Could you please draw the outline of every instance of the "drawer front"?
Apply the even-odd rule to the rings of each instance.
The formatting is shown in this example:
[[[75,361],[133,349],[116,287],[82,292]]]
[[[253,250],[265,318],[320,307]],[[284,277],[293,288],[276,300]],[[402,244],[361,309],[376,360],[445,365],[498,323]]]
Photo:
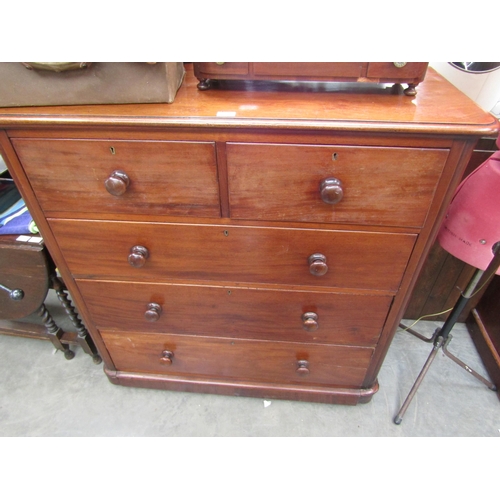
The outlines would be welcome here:
[[[149,284],[77,280],[78,286],[85,297],[86,303],[94,322],[99,329],[218,336],[254,339],[372,346],[376,345],[393,297],[364,295],[223,287]]]
[[[265,62],[253,62],[254,75],[259,76],[290,77],[296,79],[303,77],[310,79],[315,77],[322,78],[357,78],[363,76],[365,71],[366,63],[355,62],[335,63],[319,63]]]
[[[109,332],[101,329],[102,337],[118,371],[161,374],[179,376],[205,377],[218,380],[237,380],[287,384],[322,385],[349,387],[361,387],[373,352],[371,348],[318,345],[307,345],[296,343],[170,335]]]
[[[195,64],[195,71],[203,74],[207,74],[211,75],[215,77],[221,77],[225,75],[231,76],[232,75],[247,75],[249,71],[249,62],[224,62],[220,63],[214,62],[199,62]]]
[[[92,213],[114,213],[220,217],[220,208],[214,143],[197,142],[86,140],[13,139],[13,143],[43,210],[47,213],[62,211],[75,213],[75,217]]]
[[[398,67],[392,62],[372,62],[368,64],[367,75],[370,78],[376,78],[387,79],[394,78],[396,79],[423,80],[427,69],[428,63],[418,62],[407,62],[403,67]]]
[[[16,235],[2,235],[0,239],[0,285],[6,288],[0,290],[0,320],[9,320],[23,318],[39,310],[47,295],[49,288],[49,265],[46,252],[43,245],[15,242]],[[22,294],[22,299],[11,298],[11,292],[15,298]]]
[[[363,224],[389,226],[421,227],[425,221],[437,183],[448,155],[448,150],[427,149],[335,146],[271,145],[228,143],[227,148],[227,160],[229,181],[230,213],[233,219],[248,219]]]
[[[124,279],[129,281],[212,280],[233,282],[270,283],[348,288],[359,288],[397,291],[416,237],[411,234],[402,234],[274,228],[154,223],[135,223],[104,221],[83,221],[55,219],[49,221],[70,270],[76,278]]]

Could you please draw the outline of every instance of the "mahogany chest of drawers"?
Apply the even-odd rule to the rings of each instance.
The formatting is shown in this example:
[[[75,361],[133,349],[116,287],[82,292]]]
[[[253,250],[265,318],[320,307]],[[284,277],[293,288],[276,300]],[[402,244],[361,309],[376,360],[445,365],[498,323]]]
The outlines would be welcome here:
[[[376,93],[313,92],[309,90],[247,90],[236,81],[221,91],[199,92],[191,66],[173,104],[62,107],[0,110],[1,150],[105,363],[105,371],[112,382],[131,386],[346,404],[369,401],[378,388],[377,375],[441,219],[478,137],[495,134],[499,123],[430,69],[415,99],[380,88]]]

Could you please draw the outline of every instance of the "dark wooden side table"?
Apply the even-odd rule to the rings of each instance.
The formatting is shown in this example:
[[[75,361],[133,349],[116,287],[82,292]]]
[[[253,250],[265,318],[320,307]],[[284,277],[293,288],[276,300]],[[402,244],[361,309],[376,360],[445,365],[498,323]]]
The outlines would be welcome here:
[[[75,354],[70,348],[71,345],[80,345],[87,354],[91,355],[95,363],[100,363],[101,359],[94,344],[67,294],[67,290],[62,280],[57,274],[55,266],[41,239],[30,235],[1,235],[0,240],[0,334],[6,334],[48,340],[58,349],[63,351],[66,359],[72,359]],[[58,299],[75,328],[77,332],[67,332],[57,325],[45,304],[49,289],[54,289]],[[21,320],[35,313],[40,319],[39,323],[32,323]]]
[[[500,276],[495,276],[489,285],[486,291],[475,308],[473,308],[466,320],[466,324],[480,356],[490,377],[497,387],[500,387]],[[500,401],[500,392],[497,392],[498,397]]]

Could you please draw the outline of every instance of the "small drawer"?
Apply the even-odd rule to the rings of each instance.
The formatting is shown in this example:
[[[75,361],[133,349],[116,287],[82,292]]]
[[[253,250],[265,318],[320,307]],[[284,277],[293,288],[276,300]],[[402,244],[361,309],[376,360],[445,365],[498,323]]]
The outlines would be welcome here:
[[[78,286],[84,297],[93,321],[99,329],[114,330],[203,335],[252,339],[365,346],[373,346],[378,342],[393,296],[381,296],[242,288],[226,286],[167,285],[77,280]]]
[[[109,221],[85,221],[58,219],[48,219],[71,272],[76,278],[121,279],[129,281],[212,280],[229,282],[283,284],[325,287],[375,289],[391,292],[397,291],[416,238],[413,234],[234,226],[155,223],[136,223]]]
[[[229,184],[230,214],[233,219],[346,223],[385,226],[398,226],[420,228],[424,223],[439,179],[448,155],[448,150],[431,149],[368,147],[296,145],[228,143],[227,148],[227,160]]]
[[[9,320],[23,318],[38,311],[48,293],[50,282],[49,275],[51,267],[47,256],[47,252],[43,244],[27,243],[16,241],[17,235],[1,235],[0,240],[0,295],[0,320]]]
[[[84,217],[92,213],[110,214],[114,213],[189,216],[203,216],[220,217],[220,208],[214,143],[208,142],[130,141],[114,140],[79,140],[25,139],[19,138],[12,141],[23,166],[42,208],[47,215],[59,212],[73,212],[76,217]]]
[[[404,63],[382,62],[369,62],[367,72],[367,77],[372,78],[378,78],[382,80],[389,80],[394,79],[398,81],[401,80],[411,82],[414,80],[418,82],[424,80],[428,64],[424,62],[410,62]]]
[[[363,382],[373,352],[372,348],[319,345],[308,345],[295,343],[155,334],[112,332],[101,329],[101,334],[115,366],[118,371],[179,376],[205,377],[209,380],[266,382],[276,384],[323,385],[359,388]]]
[[[195,64],[195,74],[200,74],[207,78],[213,77],[214,78],[221,77],[225,75],[236,75],[240,76],[249,74],[249,62],[199,62]]]
[[[326,80],[338,78],[358,78],[362,76],[366,67],[366,63],[356,62],[331,62],[327,63],[293,62],[252,62],[254,76],[260,76],[275,77],[275,79],[284,78],[290,78],[294,80],[299,80],[303,79],[310,80],[317,78],[321,80]]]

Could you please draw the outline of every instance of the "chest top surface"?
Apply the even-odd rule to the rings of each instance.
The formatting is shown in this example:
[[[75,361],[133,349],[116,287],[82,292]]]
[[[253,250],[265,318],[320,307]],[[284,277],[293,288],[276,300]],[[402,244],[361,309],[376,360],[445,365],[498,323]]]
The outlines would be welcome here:
[[[432,133],[458,135],[486,136],[498,134],[498,122],[492,115],[482,110],[470,99],[429,67],[425,80],[418,86],[418,94],[413,97],[395,93],[389,86],[373,84],[275,82],[247,82],[243,81],[221,82],[218,88],[199,92],[191,65],[186,65],[186,76],[173,104],[139,104],[9,108],[0,108],[0,127],[8,128],[48,126],[131,127],[160,127],[164,126],[196,128],[200,127],[221,128],[270,128],[370,132]]]

